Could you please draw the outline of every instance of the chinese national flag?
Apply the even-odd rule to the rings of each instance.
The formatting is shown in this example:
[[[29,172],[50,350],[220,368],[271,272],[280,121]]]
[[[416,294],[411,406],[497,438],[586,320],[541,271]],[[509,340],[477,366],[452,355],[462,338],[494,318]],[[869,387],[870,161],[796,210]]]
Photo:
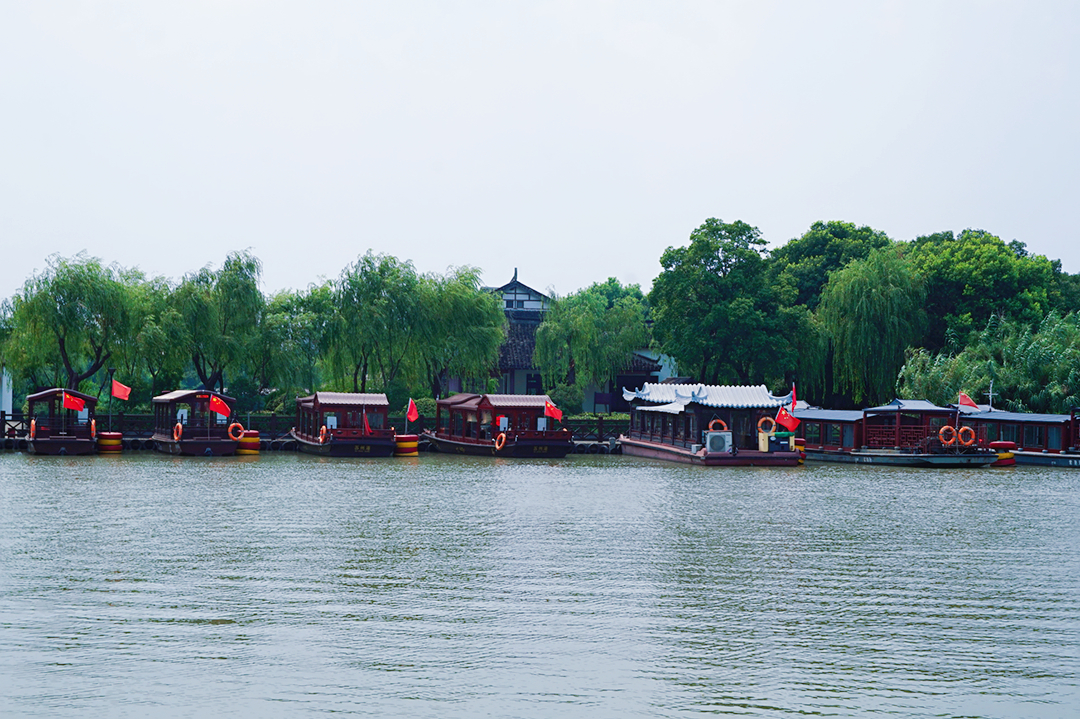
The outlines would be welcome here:
[[[959,406],[966,406],[978,409],[977,403],[973,400],[965,393],[961,391],[959,394]]]
[[[114,379],[112,382],[112,388],[111,393],[113,397],[123,400],[129,400],[131,388]]]
[[[786,407],[781,406],[778,411],[775,420],[777,424],[782,426],[788,431],[794,431],[800,423],[800,420],[790,413]]]
[[[550,401],[545,401],[544,412],[545,415],[559,421],[562,420],[563,413]]]
[[[211,395],[209,405],[209,409],[214,412],[225,417],[230,415],[231,411],[226,402],[216,395]]]
[[[364,432],[368,435],[373,434],[366,414],[366,408],[365,406],[362,416]]]
[[[410,398],[408,407],[406,417],[408,421],[417,421],[419,418],[419,414],[418,409],[413,399]]]
[[[82,399],[63,391],[63,398],[62,402],[65,409],[77,411],[83,411],[85,407],[85,401]]]

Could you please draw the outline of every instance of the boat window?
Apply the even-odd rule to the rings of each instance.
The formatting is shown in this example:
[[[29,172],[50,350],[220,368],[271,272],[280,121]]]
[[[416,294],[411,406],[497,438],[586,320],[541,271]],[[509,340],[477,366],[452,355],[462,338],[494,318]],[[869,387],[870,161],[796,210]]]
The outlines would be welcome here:
[[[1047,449],[1052,450],[1058,450],[1062,449],[1062,430],[1060,426],[1049,426],[1047,429]]]
[[[452,412],[452,434],[456,436],[462,436],[463,432],[463,418],[461,412]]]
[[[814,422],[807,422],[803,424],[804,430],[804,438],[807,444],[821,444],[821,427],[820,423]]]
[[[854,425],[847,424],[842,426],[843,446],[846,447],[854,447]]]
[[[986,436],[988,442],[997,441],[999,440],[1000,428],[997,423],[988,423],[984,425]]]
[[[1026,448],[1041,448],[1043,444],[1042,437],[1042,426],[1029,424],[1024,427],[1023,438],[1024,436],[1023,446]]]
[[[375,429],[380,429],[384,427],[385,422],[384,415],[380,413],[370,413],[367,415],[370,428]]]
[[[1006,424],[1001,426],[1001,440],[1015,442],[1017,441],[1017,425],[1013,424]]]
[[[696,413],[695,414],[690,415],[690,437],[696,439],[698,438],[698,422]]]
[[[831,446],[837,446],[841,445],[841,433],[840,426],[836,424],[827,424],[827,441],[824,443]]]

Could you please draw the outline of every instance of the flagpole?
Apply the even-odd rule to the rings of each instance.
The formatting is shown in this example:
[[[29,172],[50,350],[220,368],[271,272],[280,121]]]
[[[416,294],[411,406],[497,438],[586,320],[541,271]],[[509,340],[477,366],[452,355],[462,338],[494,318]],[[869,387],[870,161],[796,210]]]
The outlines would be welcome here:
[[[110,390],[109,405],[109,431],[112,432],[113,428],[112,424],[113,386],[113,377],[116,370],[113,366],[108,369]]]

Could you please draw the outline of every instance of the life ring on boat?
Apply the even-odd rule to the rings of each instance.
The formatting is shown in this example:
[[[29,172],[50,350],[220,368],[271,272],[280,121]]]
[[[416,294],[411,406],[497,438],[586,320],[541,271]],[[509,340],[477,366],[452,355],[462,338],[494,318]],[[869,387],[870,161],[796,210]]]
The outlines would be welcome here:
[[[96,439],[96,419],[91,419],[90,424],[90,435],[91,439]]]
[[[962,446],[970,446],[974,444],[976,439],[975,431],[969,426],[962,426],[957,433],[957,438]]]
[[[945,425],[939,429],[939,439],[945,446],[951,446],[957,442],[957,433],[954,427],[950,425]]]
[[[30,425],[29,436],[31,440],[35,439],[36,433],[36,419],[32,419]]]
[[[728,428],[725,422],[722,419],[716,418],[709,423],[708,427],[709,431],[716,431],[718,428],[720,432],[721,431],[727,431]],[[719,428],[715,426],[719,423]]]
[[[183,426],[179,421],[174,425],[173,432],[173,437],[174,441],[179,442],[182,436],[183,432]]]
[[[774,418],[767,416],[763,416],[759,421],[757,426],[760,432],[767,434],[771,434],[775,430],[776,426],[776,422]],[[766,422],[770,423],[768,430],[765,430],[763,426]]]
[[[496,451],[500,451],[506,444],[507,438],[505,433],[501,433],[494,439],[494,446]]]
[[[227,429],[228,437],[233,441],[237,442],[244,436],[244,427],[238,422],[232,422]],[[237,434],[234,435],[234,429],[238,430]]]
[[[319,440],[320,444],[324,444],[327,440],[328,434],[328,429],[324,424],[321,428],[319,435]]]

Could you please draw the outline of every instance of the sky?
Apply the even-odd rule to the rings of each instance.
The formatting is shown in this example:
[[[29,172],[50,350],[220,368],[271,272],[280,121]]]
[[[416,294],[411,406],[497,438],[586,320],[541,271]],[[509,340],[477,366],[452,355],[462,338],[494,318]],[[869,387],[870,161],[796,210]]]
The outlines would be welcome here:
[[[687,244],[690,233],[710,217],[756,225],[773,248],[801,235],[817,220],[841,220],[871,226],[900,241],[944,230],[983,229],[1061,262],[1066,272],[1080,272],[1075,212],[1080,161],[1080,2],[889,2],[646,2],[594,0],[539,2],[238,2],[0,2],[0,298],[9,297],[53,255],[87,255],[175,279],[246,248],[263,262],[263,290],[269,293],[333,279],[367,250],[411,260],[420,271],[444,273],[450,266],[475,265],[492,287],[512,279],[562,295],[611,277],[649,289],[665,247]]]

